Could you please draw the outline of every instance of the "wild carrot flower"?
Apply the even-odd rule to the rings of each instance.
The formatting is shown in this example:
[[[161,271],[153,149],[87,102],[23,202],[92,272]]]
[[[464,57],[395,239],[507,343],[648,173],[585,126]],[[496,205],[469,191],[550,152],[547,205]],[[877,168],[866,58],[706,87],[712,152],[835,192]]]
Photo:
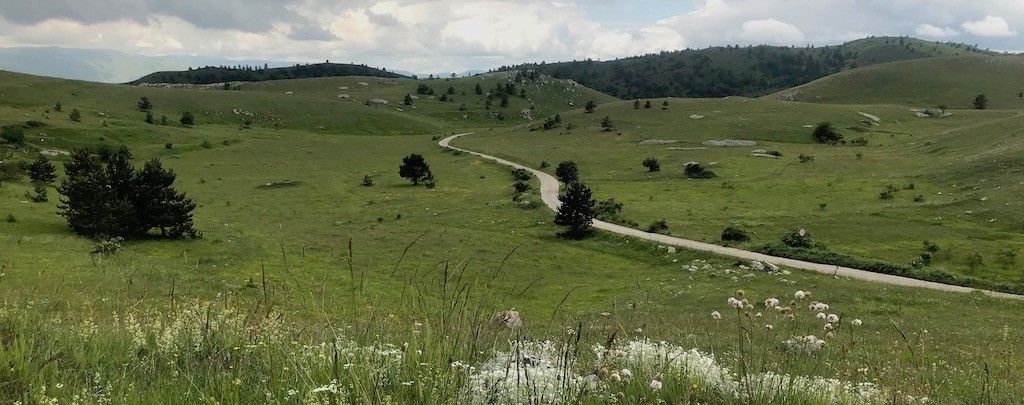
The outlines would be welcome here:
[[[829,314],[826,319],[830,323],[836,323],[840,320],[839,319],[838,315],[834,314]]]
[[[716,320],[720,320],[722,317],[721,313],[718,311],[714,311],[711,313],[711,317]]]
[[[655,391],[661,390],[663,386],[662,382],[658,380],[652,380],[650,384],[651,389]]]
[[[778,306],[780,302],[778,299],[774,298],[767,298],[764,303],[766,307],[766,308],[770,308],[777,307]]]
[[[850,323],[854,326],[861,326],[863,322],[862,321],[861,319],[855,319]]]
[[[816,316],[817,319],[822,320],[826,320],[827,317],[825,313],[819,312]]]
[[[633,375],[632,371],[627,368],[623,368],[620,372],[622,376],[626,378],[630,378],[634,376]]]
[[[738,309],[742,309],[744,306],[743,302],[733,297],[730,297],[727,301],[728,305],[730,305],[730,306]]]

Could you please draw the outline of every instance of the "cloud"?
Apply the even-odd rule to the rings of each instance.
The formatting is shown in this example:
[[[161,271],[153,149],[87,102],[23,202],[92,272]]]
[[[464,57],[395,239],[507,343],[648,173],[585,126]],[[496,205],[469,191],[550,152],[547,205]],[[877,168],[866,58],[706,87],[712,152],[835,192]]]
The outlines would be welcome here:
[[[945,38],[960,35],[960,32],[954,29],[947,27],[939,27],[929,24],[919,24],[915,30],[915,34],[922,37],[937,38]]]
[[[799,44],[805,41],[805,35],[796,26],[773,19],[765,19],[761,20],[753,20],[743,22],[741,31],[738,37],[748,41],[769,44],[779,44],[794,45]]]
[[[987,15],[983,20],[965,22],[960,26],[966,31],[977,36],[990,37],[1009,37],[1017,35],[1016,31],[1012,30],[1007,22],[1004,18]]]

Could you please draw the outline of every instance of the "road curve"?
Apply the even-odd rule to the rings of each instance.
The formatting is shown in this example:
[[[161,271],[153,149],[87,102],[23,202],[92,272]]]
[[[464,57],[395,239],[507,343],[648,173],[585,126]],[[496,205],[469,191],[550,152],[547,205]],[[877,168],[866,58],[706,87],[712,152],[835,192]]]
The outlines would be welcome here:
[[[817,263],[772,256],[744,250],[643,231],[594,219],[593,226],[598,229],[668,245],[718,254],[748,260],[755,261],[850,278],[893,285],[964,293],[979,292],[992,297],[1012,299],[1024,299],[1021,295],[977,289],[873,272],[851,268]],[[542,199],[547,206],[553,210],[557,210],[559,203],[559,184],[556,178],[546,173],[514,162],[484,154],[451,146],[451,141],[471,133],[451,135],[439,141],[439,145],[446,148],[467,153],[511,167],[526,170],[537,176],[541,184],[540,188]]]

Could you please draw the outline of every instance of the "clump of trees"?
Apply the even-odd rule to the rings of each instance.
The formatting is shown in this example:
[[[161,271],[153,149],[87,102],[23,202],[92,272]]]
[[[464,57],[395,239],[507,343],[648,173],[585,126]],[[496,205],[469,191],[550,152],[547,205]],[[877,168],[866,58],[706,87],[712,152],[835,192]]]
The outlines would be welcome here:
[[[195,124],[195,120],[194,115],[190,112],[189,111],[185,111],[182,115],[179,121],[183,126],[190,127],[194,125]]]
[[[822,122],[817,124],[812,133],[812,137],[818,142],[833,145],[838,144],[843,138],[842,134],[840,134],[830,122]]]
[[[102,239],[118,237],[128,240],[146,237],[155,229],[161,237],[172,238],[190,237],[198,239],[202,235],[194,228],[192,214],[197,205],[172,187],[176,177],[173,171],[164,168],[157,159],[149,160],[140,171],[131,164],[132,155],[126,146],[122,146],[117,151],[84,149],[75,150],[65,165],[66,176],[58,190],[63,195],[58,213],[67,219],[69,226],[79,235]]]
[[[556,213],[555,224],[566,228],[558,235],[566,238],[575,239],[582,239],[592,233],[593,220],[596,215],[594,208],[596,203],[589,188],[579,181],[569,182],[559,197],[560,204]]]
[[[414,153],[404,157],[402,163],[399,168],[399,175],[411,181],[413,185],[418,185],[422,180],[430,188],[434,178],[429,166],[426,162],[422,155]]]
[[[22,145],[25,141],[24,129],[19,126],[13,125],[11,126],[4,126],[0,131],[0,139],[7,143],[14,145]]]

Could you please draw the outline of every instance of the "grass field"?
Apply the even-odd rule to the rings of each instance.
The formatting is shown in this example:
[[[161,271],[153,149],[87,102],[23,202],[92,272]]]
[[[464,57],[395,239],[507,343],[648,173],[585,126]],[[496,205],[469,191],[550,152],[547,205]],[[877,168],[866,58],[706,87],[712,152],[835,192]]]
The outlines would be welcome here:
[[[1024,119],[1017,111],[958,110],[947,118],[918,118],[912,110],[901,106],[804,104],[761,99],[732,98],[716,100],[668,100],[669,108],[635,109],[631,101],[603,105],[591,115],[578,111],[561,115],[574,130],[530,131],[524,127],[513,131],[489,132],[460,139],[459,147],[491,153],[536,166],[544,159],[552,164],[569,159],[578,163],[582,179],[593,188],[598,200],[613,198],[624,204],[623,215],[644,227],[656,220],[667,219],[671,234],[716,243],[725,227],[736,226],[752,232],[750,247],[780,240],[783,234],[795,228],[805,228],[834,251],[906,264],[922,252],[925,239],[941,246],[933,267],[1010,283],[1024,282],[1024,272],[1018,264],[997,261],[1003,252],[1017,252],[1024,242],[1019,235],[1021,206],[1016,198],[1021,186],[1011,175],[1019,169],[1020,133]],[[867,146],[831,146],[814,144],[808,127],[822,121],[832,121],[849,140],[864,138]],[[688,179],[681,173],[685,162],[697,161],[714,171],[718,177],[704,180]],[[759,144],[749,147],[705,147],[704,141],[724,139],[756,140]],[[640,164],[647,156],[657,158],[663,169],[651,174]],[[965,262],[967,254],[980,251],[984,263],[972,269]],[[750,156],[755,148],[783,153],[779,159]],[[861,111],[881,118],[880,126],[865,125]],[[603,131],[598,124],[606,115],[615,123],[615,130]],[[671,144],[642,146],[642,140],[673,140]],[[889,185],[897,189],[892,199],[879,198]],[[814,161],[801,163],[799,155],[813,156]]]
[[[24,179],[0,185],[0,218],[13,216],[14,222],[0,222],[0,363],[0,403],[73,402],[104,402],[332,403],[487,402],[471,392],[477,374],[453,371],[454,360],[481,369],[513,340],[552,340],[558,348],[577,347],[565,372],[585,377],[595,370],[591,345],[649,339],[715,354],[718,363],[747,376],[770,372],[875,383],[899,404],[927,396],[937,403],[980,402],[1008,403],[1024,394],[1023,336],[1015,324],[1023,303],[865,283],[802,272],[772,276],[742,268],[733,260],[686,251],[675,252],[604,233],[584,241],[560,240],[548,209],[524,209],[511,200],[513,178],[505,168],[437,148],[434,138],[471,124],[446,122],[446,107],[434,106],[403,112],[336,99],[336,84],[265,84],[266,92],[132,88],[11,76],[4,86],[0,118],[5,124],[39,120],[45,124],[14,157],[28,160],[36,147],[64,149],[84,145],[130,145],[138,161],[157,156],[178,174],[177,188],[198,202],[195,219],[204,239],[129,242],[115,255],[90,254],[94,242],[74,236],[57,212],[56,191],[48,203],[22,202],[30,187]],[[927,199],[941,215],[970,207],[952,199],[978,192],[959,190],[997,156],[1012,155],[964,141],[933,121],[887,125],[902,107],[803,106],[762,100],[670,100],[669,108],[633,112],[631,102],[611,103],[605,98],[594,114],[563,113],[573,133],[477,128],[459,146],[518,157],[529,164],[575,158],[599,198],[614,197],[626,203],[625,215],[644,222],[665,216],[676,235],[711,239],[723,224],[687,218],[724,217],[721,202],[728,198],[729,214],[750,213],[738,223],[756,231],[757,242],[777,238],[794,217],[837,250],[851,247],[888,258],[898,254],[883,247],[929,237],[946,249],[964,241],[946,227],[975,230],[991,250],[1016,243],[1008,224],[958,218],[912,239],[887,230],[867,241],[854,231],[856,209],[884,215],[861,215],[884,229],[907,228],[905,216],[917,211],[906,190],[890,203],[877,202],[877,187],[912,180]],[[613,386],[605,373],[599,390],[580,398],[588,403],[604,403],[621,391],[631,401],[770,403],[780,400],[767,394],[729,396],[689,371],[622,361],[637,373],[631,385]],[[748,133],[760,127],[740,119],[778,122],[756,138],[785,153],[782,161],[755,160],[746,149],[683,151],[634,146],[641,139],[679,139],[684,147],[742,127]],[[823,148],[783,129],[828,117],[842,127],[859,125],[858,109],[884,118],[867,147]],[[816,355],[787,351],[784,342],[797,336],[826,334],[802,301],[789,304],[796,290],[810,291],[844,319],[837,334]],[[163,111],[195,109],[199,123],[191,128],[145,124],[133,104],[145,94]],[[948,122],[988,134],[1017,124],[1013,112],[957,112]],[[422,152],[438,180],[436,189],[414,187],[396,174],[402,156]],[[952,187],[920,163],[945,152],[978,164]],[[679,179],[679,163],[716,160],[719,179],[701,182]],[[837,181],[836,191],[812,191],[865,163],[902,174]],[[523,328],[491,327],[494,312],[511,309],[522,314]],[[994,211],[1016,190],[979,183]],[[239,108],[276,117],[244,129],[231,111]],[[757,303],[775,296],[800,315],[791,321]],[[755,306],[748,318],[725,303],[741,289]],[[649,178],[638,162],[648,154],[662,159],[664,171]],[[830,403],[798,389],[775,389],[800,403]],[[615,120],[620,136],[595,128],[605,113]],[[784,197],[810,191],[806,209]],[[978,275],[1014,278],[1012,273],[986,267]],[[65,119],[71,107],[84,111],[81,124]],[[666,388],[655,392],[648,385],[660,372]],[[800,152],[817,155],[813,163],[792,162]],[[377,355],[397,351],[403,353],[395,364]],[[906,161],[903,150],[932,152]],[[287,180],[299,182],[293,187],[259,187]],[[43,112],[61,99],[64,113]],[[700,206],[679,199],[700,194]],[[106,127],[94,113],[109,110]],[[700,128],[687,116],[704,113]],[[373,187],[360,185],[365,174],[374,178]],[[554,100],[537,110],[559,111]],[[829,197],[825,212],[816,204]]]

